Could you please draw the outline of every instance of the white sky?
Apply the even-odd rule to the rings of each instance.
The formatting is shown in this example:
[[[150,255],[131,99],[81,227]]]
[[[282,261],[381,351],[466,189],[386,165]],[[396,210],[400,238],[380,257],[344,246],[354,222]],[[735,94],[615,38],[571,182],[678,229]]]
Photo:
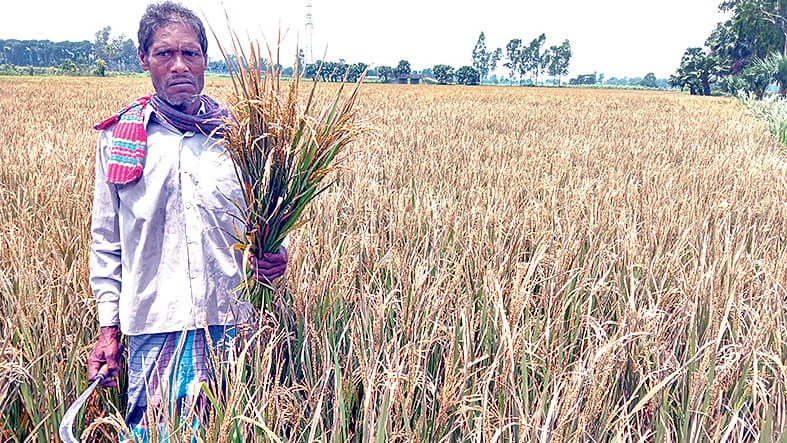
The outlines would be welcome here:
[[[471,53],[481,31],[485,33],[488,49],[503,48],[511,38],[520,38],[526,44],[541,33],[547,34],[546,47],[570,40],[573,53],[569,75],[598,72],[608,77],[641,76],[653,71],[660,78],[665,78],[675,71],[686,47],[702,45],[716,23],[725,19],[717,7],[721,0],[541,0],[484,0],[475,2],[443,0],[313,0],[313,56],[320,58],[327,45],[327,59],[395,66],[403,58],[418,70],[442,63],[457,67],[471,64]],[[94,40],[95,31],[110,25],[114,35],[124,34],[135,41],[139,19],[149,1],[145,0],[4,0],[0,17],[0,39]],[[238,32],[262,39],[263,34],[274,43],[279,27],[288,30],[281,62],[287,66],[294,58],[294,46],[298,37],[304,47],[306,0],[183,0],[183,4],[193,9],[217,31],[226,34],[225,9]],[[219,59],[215,42],[211,37],[209,57]]]

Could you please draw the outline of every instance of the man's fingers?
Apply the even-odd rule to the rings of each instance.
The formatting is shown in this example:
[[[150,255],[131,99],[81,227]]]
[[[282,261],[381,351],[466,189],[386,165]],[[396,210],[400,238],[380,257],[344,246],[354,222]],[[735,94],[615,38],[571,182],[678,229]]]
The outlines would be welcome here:
[[[261,258],[253,257],[252,256],[251,263],[255,278],[259,281],[268,283],[282,276],[286,270],[288,259],[286,249],[282,245],[276,253],[264,253]]]
[[[286,264],[281,264],[281,265],[274,267],[273,267],[266,273],[272,278],[277,278],[283,275],[286,269]]]
[[[286,269],[286,263],[281,263],[279,264],[270,264],[265,267],[259,267],[254,270],[258,276],[265,276],[266,278],[273,279],[283,275]]]
[[[112,387],[116,387],[117,385],[117,381],[116,377],[112,376],[106,376],[99,384],[100,386],[106,388]]]
[[[113,356],[107,359],[105,371],[108,376],[113,377],[118,373],[120,369],[117,356]]]
[[[101,368],[105,362],[103,355],[99,356],[94,352],[88,357],[88,378],[90,381],[94,380],[97,376]]]

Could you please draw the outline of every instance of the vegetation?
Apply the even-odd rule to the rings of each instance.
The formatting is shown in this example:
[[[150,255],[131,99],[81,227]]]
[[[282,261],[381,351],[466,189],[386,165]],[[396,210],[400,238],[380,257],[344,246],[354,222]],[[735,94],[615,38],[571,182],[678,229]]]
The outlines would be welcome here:
[[[478,85],[481,80],[481,75],[479,71],[474,68],[470,66],[463,66],[456,70],[455,76],[457,84],[464,85]]]
[[[771,133],[785,146],[787,146],[787,101],[774,96],[757,99],[754,97],[743,94],[739,96],[739,101],[756,116],[766,122]]]
[[[444,85],[452,83],[454,81],[455,75],[453,67],[443,64],[439,64],[434,66],[432,71],[435,79],[439,82],[437,83]]]
[[[492,51],[487,51],[486,47],[485,36],[482,31],[472,52],[472,66],[480,75],[480,79],[486,79],[488,76],[490,71],[494,71],[502,56],[502,51],[500,47]]]
[[[233,34],[233,51],[237,59],[245,61],[238,68],[230,71],[234,91],[229,98],[233,118],[228,120],[224,141],[243,190],[243,204],[239,205],[241,226],[234,226],[237,243],[233,247],[243,252],[245,264],[251,256],[261,257],[265,253],[276,253],[288,235],[306,221],[300,218],[309,204],[331,186],[325,180],[347,148],[364,129],[356,123],[357,117],[354,107],[364,72],[359,77],[348,97],[343,98],[344,87],[340,88],[331,105],[320,108],[317,104],[318,81],[313,81],[305,103],[299,103],[301,79],[297,77],[290,81],[286,90],[281,85],[282,76],[277,64],[269,64],[265,70],[260,67],[263,62],[260,46],[251,45],[251,50],[244,50],[236,34]],[[244,298],[257,308],[266,312],[271,310],[271,290],[268,284],[260,284],[255,280],[252,269],[248,269],[248,277],[242,283]],[[228,52],[222,49],[230,69],[233,65]]]
[[[45,67],[55,66],[65,59],[70,60],[78,65],[89,66],[95,58],[94,46],[90,41],[74,42],[52,42],[48,40],[22,40],[9,39],[0,41],[0,64],[22,66]]]
[[[226,372],[228,390],[202,437],[205,442],[286,441],[778,441],[786,436],[787,291],[787,221],[785,206],[787,163],[761,122],[744,113],[731,99],[640,91],[384,85],[364,85],[358,111],[377,124],[377,133],[364,135],[335,178],[337,184],[321,196],[291,244],[291,264],[272,316],[261,319],[258,331]],[[86,385],[84,365],[98,327],[88,281],[89,228],[95,139],[91,124],[151,88],[147,79],[4,78],[0,83],[0,108],[8,121],[0,129],[0,438],[4,441],[52,441],[64,409]],[[78,429],[93,421],[88,441],[111,441],[122,400],[113,389],[95,394]],[[207,91],[223,101],[230,93],[229,79],[208,78]]]
[[[0,66],[5,65],[7,69],[0,71],[7,75],[14,75],[14,71],[26,71],[25,75],[91,75],[100,71],[99,60],[104,66],[104,75],[108,69],[112,71],[140,72],[136,46],[133,41],[123,35],[111,38],[111,28],[108,26],[97,32],[95,41],[67,42],[54,42],[47,40],[0,40]],[[28,68],[45,68],[56,67],[58,71],[37,70]]]
[[[761,99],[770,83],[776,83],[779,87],[779,93],[783,98],[787,93],[787,0],[727,0],[720,3],[719,8],[731,13],[731,18],[724,22],[719,23],[706,40],[704,48],[696,47],[688,48],[684,54],[680,66],[670,80],[671,84],[682,89],[688,87],[691,94],[710,95],[712,91],[712,85],[717,83],[723,91],[734,94],[747,93]]]
[[[537,84],[539,76],[546,72],[557,79],[557,84],[561,83],[559,78],[568,74],[568,68],[572,54],[570,44],[567,39],[559,46],[553,46],[542,52],[542,47],[546,40],[545,34],[541,34],[524,47],[521,39],[512,39],[507,43],[505,51],[507,61],[502,65],[509,70],[509,79],[512,84],[518,77],[523,78],[529,74],[531,84]]]

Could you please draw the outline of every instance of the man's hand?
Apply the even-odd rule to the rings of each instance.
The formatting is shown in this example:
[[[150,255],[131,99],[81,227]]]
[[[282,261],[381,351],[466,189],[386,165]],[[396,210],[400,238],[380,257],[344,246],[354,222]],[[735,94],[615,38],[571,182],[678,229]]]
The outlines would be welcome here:
[[[251,257],[251,267],[253,271],[254,278],[259,282],[268,284],[277,278],[281,277],[285,273],[288,260],[287,250],[282,245],[276,253],[264,253],[262,258]]]
[[[106,365],[105,371],[107,375],[100,384],[103,387],[112,387],[117,385],[116,376],[120,369],[119,362],[121,355],[118,344],[118,326],[111,326],[109,327],[102,327],[98,338],[93,350],[88,359],[88,377],[91,382],[95,380],[104,365]]]

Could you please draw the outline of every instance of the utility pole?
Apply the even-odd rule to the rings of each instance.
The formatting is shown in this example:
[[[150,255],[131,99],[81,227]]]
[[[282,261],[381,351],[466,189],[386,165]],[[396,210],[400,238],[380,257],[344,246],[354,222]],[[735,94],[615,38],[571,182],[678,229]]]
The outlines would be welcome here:
[[[313,63],[314,61],[312,50],[313,42],[312,40],[313,36],[312,4],[312,0],[306,0],[306,21],[305,25],[306,35],[306,41],[304,50],[304,54],[306,59],[306,63]]]

